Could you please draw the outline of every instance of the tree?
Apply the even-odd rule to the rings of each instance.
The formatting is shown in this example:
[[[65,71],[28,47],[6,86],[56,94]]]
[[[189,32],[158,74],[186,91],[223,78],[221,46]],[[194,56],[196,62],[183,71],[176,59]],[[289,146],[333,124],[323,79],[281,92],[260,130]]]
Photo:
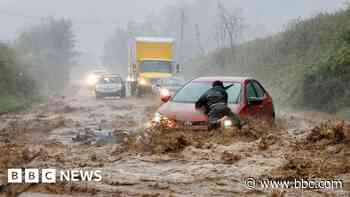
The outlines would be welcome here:
[[[29,76],[27,71],[24,67],[18,60],[18,57],[15,51],[10,47],[4,44],[0,43],[0,96],[9,95],[15,95],[21,97],[29,97],[36,93],[37,89],[33,80]]]
[[[128,46],[129,34],[124,30],[120,28],[117,28],[113,36],[107,40],[104,47],[103,64],[107,66],[112,70],[116,71],[121,74],[126,75],[128,70],[127,71],[128,65]]]
[[[239,42],[244,28],[243,22],[243,18],[240,16],[239,11],[235,10],[236,11],[230,11],[220,2],[218,2],[218,20],[215,26],[216,26],[216,35],[215,35],[217,43],[217,47],[220,48],[225,48],[229,47],[232,51],[233,56],[234,54],[234,49]]]
[[[74,59],[78,53],[75,50],[75,41],[72,28],[72,24],[70,20],[62,19],[57,20],[52,18],[50,18],[37,25],[31,27],[21,33],[15,42],[15,46],[22,56],[28,59],[36,66],[40,67],[38,75],[41,82],[45,82],[46,86],[51,90],[58,91],[62,90],[69,82],[69,74],[71,67],[75,64]]]

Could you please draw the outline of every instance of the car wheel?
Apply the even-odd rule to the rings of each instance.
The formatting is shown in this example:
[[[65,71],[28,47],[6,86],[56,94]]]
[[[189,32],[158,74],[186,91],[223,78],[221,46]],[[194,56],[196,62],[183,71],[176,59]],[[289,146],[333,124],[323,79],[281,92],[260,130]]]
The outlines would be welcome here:
[[[96,99],[98,100],[102,98],[102,96],[100,94],[96,93]]]
[[[120,95],[121,98],[125,98],[126,96],[126,91],[125,87],[124,87],[121,92]]]
[[[136,93],[137,97],[141,98],[143,95],[143,91],[139,88],[138,87]]]
[[[270,119],[270,122],[273,126],[276,122],[275,112],[273,112]]]

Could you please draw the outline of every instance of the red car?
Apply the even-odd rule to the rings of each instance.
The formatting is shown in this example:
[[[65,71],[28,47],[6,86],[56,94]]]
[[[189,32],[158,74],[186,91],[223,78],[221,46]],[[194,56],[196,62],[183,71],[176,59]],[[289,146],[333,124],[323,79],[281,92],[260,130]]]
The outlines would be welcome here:
[[[229,106],[231,110],[242,118],[249,117],[253,117],[261,119],[265,119],[274,120],[275,116],[273,101],[270,95],[262,85],[258,81],[251,78],[235,77],[216,77],[203,77],[197,78],[189,82],[172,97],[170,95],[162,97],[162,101],[165,102],[154,115],[153,122],[159,122],[165,119],[177,125],[182,125],[186,127],[190,127],[192,129],[197,130],[207,129],[207,121],[208,117],[202,111],[195,109],[195,102],[199,99],[202,94],[212,87],[212,83],[217,80],[223,81],[225,86],[232,84],[235,84],[230,88],[227,91],[229,98]]]

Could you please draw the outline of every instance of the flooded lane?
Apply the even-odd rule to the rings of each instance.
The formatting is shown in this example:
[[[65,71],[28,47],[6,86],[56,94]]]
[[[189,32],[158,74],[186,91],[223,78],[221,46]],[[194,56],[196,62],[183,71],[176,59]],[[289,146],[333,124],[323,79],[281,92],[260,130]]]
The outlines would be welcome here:
[[[110,98],[103,100],[97,100],[85,89],[80,89],[73,97],[52,98],[48,103],[36,106],[32,110],[25,113],[2,115],[0,127],[2,154],[10,152],[9,156],[0,158],[0,183],[3,196],[19,196],[23,197],[40,196],[44,197],[69,196],[233,196],[237,195],[254,196],[270,196],[273,191],[267,191],[259,189],[250,190],[243,184],[243,180],[248,177],[256,177],[283,176],[286,170],[291,157],[294,153],[309,155],[309,150],[299,153],[294,149],[312,133],[311,129],[320,124],[299,114],[282,114],[274,127],[258,123],[245,126],[241,131],[235,130],[227,132],[210,134],[187,131],[148,131],[149,135],[144,135],[145,125],[159,104],[156,99],[148,98],[144,99],[130,98],[126,99]],[[72,169],[87,169],[102,170],[104,179],[100,182],[85,182],[25,185],[12,185],[6,183],[6,171],[8,167]],[[349,149],[346,145],[335,144],[330,147],[340,147],[346,154]],[[326,196],[336,191],[321,191],[320,196]],[[131,136],[142,141],[134,140]],[[331,131],[333,127],[326,128]],[[315,193],[309,192],[310,196]]]

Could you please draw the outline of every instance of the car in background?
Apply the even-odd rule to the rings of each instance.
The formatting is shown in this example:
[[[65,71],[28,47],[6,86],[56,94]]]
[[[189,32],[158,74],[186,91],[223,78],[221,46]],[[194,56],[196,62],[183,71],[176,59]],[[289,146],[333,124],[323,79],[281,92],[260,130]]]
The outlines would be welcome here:
[[[261,119],[274,120],[275,116],[273,101],[270,95],[262,85],[256,80],[252,78],[238,77],[201,77],[193,80],[188,83],[173,96],[170,95],[162,97],[163,105],[161,105],[155,114],[151,124],[157,124],[164,121],[167,125],[184,127],[193,129],[194,130],[208,130],[208,117],[202,111],[195,109],[195,102],[199,99],[201,95],[212,87],[212,83],[217,80],[223,81],[225,86],[233,84],[233,86],[227,89],[229,106],[231,110],[243,119],[250,117]],[[232,122],[228,122],[222,125],[232,125]]]
[[[97,99],[107,97],[114,97],[118,96],[124,99],[126,92],[125,84],[122,78],[118,75],[112,74],[104,74],[106,75],[101,75],[98,79],[95,85],[94,91]]]
[[[167,78],[161,79],[153,86],[153,91],[154,91],[162,97],[164,97],[170,95],[175,95],[176,92],[183,87],[186,82],[183,78],[179,77],[171,77]]]
[[[93,89],[101,76],[108,74],[108,72],[104,69],[96,69],[98,70],[94,70],[89,73],[86,79],[86,83],[89,89]]]

